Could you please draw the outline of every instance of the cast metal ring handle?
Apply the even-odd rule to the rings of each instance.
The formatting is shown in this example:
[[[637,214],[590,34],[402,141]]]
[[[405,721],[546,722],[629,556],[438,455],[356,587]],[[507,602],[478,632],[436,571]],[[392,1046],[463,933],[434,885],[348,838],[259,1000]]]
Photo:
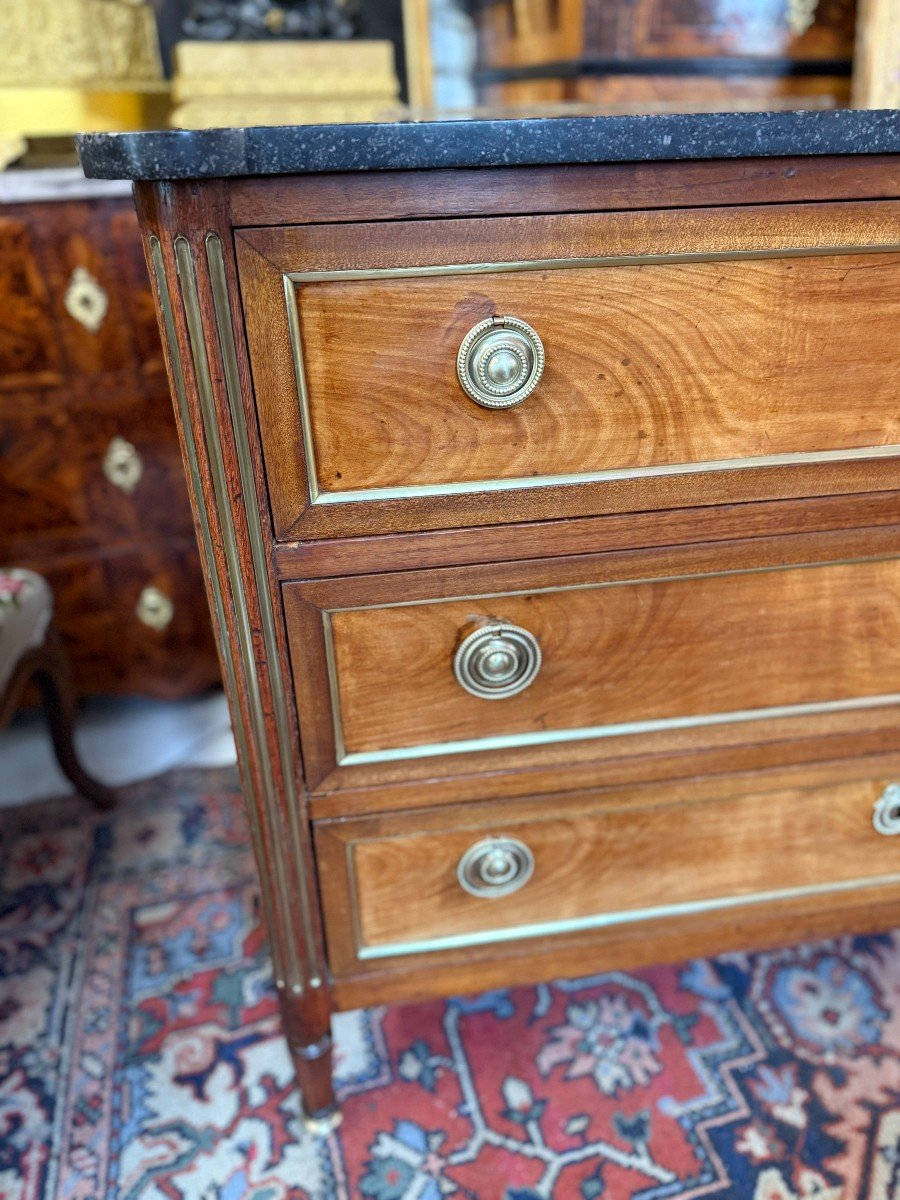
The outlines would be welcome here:
[[[488,699],[502,699],[518,694],[531,684],[540,670],[542,658],[539,642],[531,633],[520,627],[503,622],[492,622],[471,633],[460,642],[453,659],[453,671],[459,685],[476,697]]]
[[[875,804],[873,815],[873,825],[876,831],[885,835],[895,835],[900,834],[900,784],[890,784],[884,791]]]
[[[483,407],[491,409],[510,408],[523,402],[537,387],[544,370],[545,356],[543,345],[536,331],[524,321],[508,316],[493,316],[476,324],[463,339],[457,357],[457,372],[460,384],[469,397]]]
[[[175,610],[173,600],[153,584],[144,587],[139,597],[135,610],[137,617],[142,623],[155,630],[160,631],[166,629],[173,619]]]
[[[535,862],[531,850],[519,840],[511,837],[487,837],[475,843],[464,853],[459,862],[457,872],[459,882],[463,889],[475,896],[483,898],[497,898],[511,894],[525,885],[533,874]]]

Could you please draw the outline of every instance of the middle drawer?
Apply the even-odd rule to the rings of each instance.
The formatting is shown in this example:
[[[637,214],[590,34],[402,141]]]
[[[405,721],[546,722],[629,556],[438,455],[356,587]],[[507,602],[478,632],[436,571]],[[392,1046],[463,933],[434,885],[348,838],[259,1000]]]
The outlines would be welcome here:
[[[727,741],[738,744],[845,730],[900,701],[900,565],[896,529],[855,534],[861,546],[869,542],[873,557],[848,563],[820,558],[839,546],[829,535],[657,553],[611,555],[285,586],[285,597],[305,759],[314,790],[363,782],[524,767],[555,757],[564,766],[572,758],[665,749],[701,749]]]

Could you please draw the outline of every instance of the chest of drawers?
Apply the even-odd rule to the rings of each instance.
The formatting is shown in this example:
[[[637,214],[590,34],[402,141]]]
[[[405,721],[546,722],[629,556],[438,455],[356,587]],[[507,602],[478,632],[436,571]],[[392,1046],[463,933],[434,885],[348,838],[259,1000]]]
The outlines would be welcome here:
[[[201,691],[217,683],[217,668],[161,347],[133,204],[127,186],[86,180],[77,168],[0,172],[0,564],[28,566],[48,579],[54,594],[55,618],[71,658],[78,694],[137,693],[172,698]]]
[[[900,131],[895,114],[841,113],[815,117],[543,122],[339,131],[293,130],[85,139],[87,168],[138,175],[137,195],[241,765],[285,1027],[310,1120],[332,1117],[329,1017],[335,1009],[480,988],[892,922],[900,908],[900,615],[900,511],[897,506],[900,267]]]

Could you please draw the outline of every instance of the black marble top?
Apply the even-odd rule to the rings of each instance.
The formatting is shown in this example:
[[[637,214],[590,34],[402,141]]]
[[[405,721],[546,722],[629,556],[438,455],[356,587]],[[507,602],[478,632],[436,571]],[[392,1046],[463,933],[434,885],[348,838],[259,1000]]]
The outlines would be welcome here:
[[[81,135],[77,148],[86,174],[91,177],[165,180],[371,170],[449,168],[754,157],[900,153],[900,110],[830,110],[824,111],[539,118],[535,119],[465,120],[346,125],[268,127]]]

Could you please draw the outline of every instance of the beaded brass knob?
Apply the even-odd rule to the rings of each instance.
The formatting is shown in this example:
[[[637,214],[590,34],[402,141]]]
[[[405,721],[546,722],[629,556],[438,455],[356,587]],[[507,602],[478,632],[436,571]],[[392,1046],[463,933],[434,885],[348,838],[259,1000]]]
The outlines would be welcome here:
[[[509,837],[488,837],[477,842],[464,853],[459,862],[457,873],[460,884],[467,892],[478,897],[497,898],[511,894],[528,882],[534,871],[534,857],[529,848],[517,839]]]
[[[461,343],[457,358],[457,372],[460,384],[469,397],[484,408],[499,409],[512,407],[524,401],[536,388],[544,371],[545,356],[542,342],[535,330],[525,322],[513,317],[490,317],[472,328]]]
[[[458,683],[471,694],[484,699],[502,699],[518,694],[530,685],[541,668],[541,653],[538,641],[531,633],[520,627],[502,622],[492,622],[469,634],[459,645],[453,658],[453,670]]]

